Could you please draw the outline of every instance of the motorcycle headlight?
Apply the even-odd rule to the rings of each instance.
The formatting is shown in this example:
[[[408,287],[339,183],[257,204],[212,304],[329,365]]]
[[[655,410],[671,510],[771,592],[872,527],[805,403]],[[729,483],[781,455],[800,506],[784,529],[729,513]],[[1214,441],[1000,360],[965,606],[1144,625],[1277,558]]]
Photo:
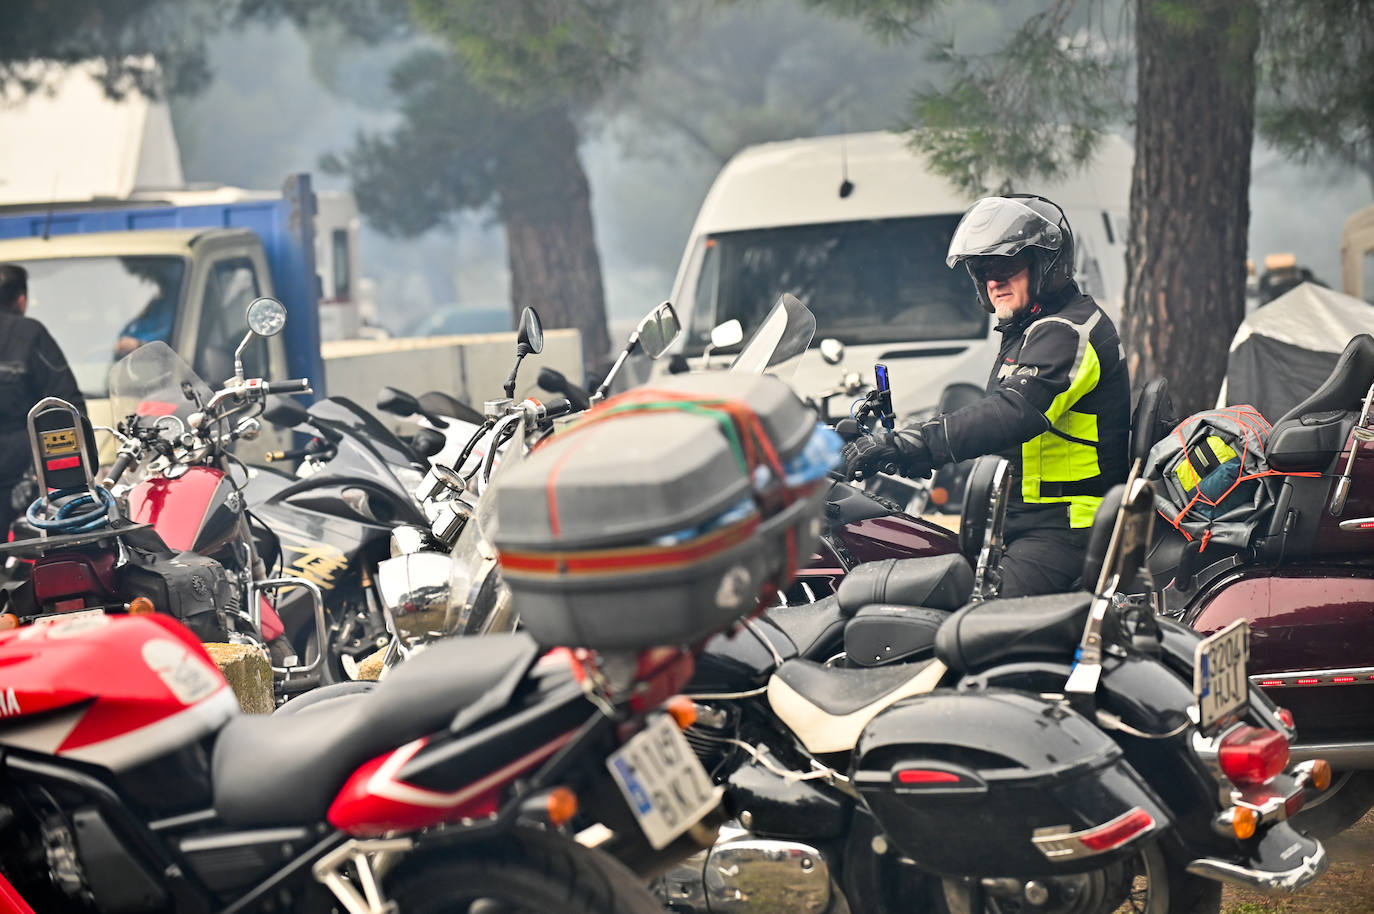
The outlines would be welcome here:
[[[425,641],[440,637],[450,629],[452,622],[451,558],[445,553],[419,551],[386,560],[378,564],[377,582],[383,604],[399,635],[408,642]]]

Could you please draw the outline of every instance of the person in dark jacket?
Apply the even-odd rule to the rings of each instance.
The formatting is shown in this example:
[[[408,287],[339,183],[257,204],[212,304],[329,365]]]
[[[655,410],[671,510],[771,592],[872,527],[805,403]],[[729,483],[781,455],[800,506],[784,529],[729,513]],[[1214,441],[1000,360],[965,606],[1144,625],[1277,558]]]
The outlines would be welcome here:
[[[0,263],[0,525],[0,541],[7,538],[9,526],[15,515],[11,502],[12,490],[32,465],[32,454],[27,428],[27,415],[30,408],[43,397],[53,396],[67,400],[85,414],[85,401],[62,351],[41,322],[25,316],[28,302],[27,273],[22,266]]]
[[[925,477],[942,464],[997,453],[1009,459],[1014,476],[1007,520],[1002,595],[1008,597],[1072,591],[1081,573],[1089,528],[1107,489],[1126,479],[1130,418],[1130,385],[1123,349],[1114,323],[1074,281],[1074,240],[1067,218],[1057,204],[1032,194],[982,198],[964,215],[951,241],[946,264],[966,266],[984,309],[996,315],[1003,340],[984,395],[978,402],[911,427],[861,437],[844,446],[846,469],[852,475],[868,474],[893,464],[903,475]]]

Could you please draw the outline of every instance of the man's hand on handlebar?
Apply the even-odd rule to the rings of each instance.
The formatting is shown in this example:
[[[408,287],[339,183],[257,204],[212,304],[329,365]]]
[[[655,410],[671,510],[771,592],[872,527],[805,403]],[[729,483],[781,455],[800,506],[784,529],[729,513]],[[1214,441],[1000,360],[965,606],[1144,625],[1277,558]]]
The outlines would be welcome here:
[[[859,436],[845,445],[841,452],[847,478],[861,479],[880,473],[895,473],[914,478],[929,478],[933,472],[933,459],[918,429],[905,429],[895,432],[879,429],[875,434]]]

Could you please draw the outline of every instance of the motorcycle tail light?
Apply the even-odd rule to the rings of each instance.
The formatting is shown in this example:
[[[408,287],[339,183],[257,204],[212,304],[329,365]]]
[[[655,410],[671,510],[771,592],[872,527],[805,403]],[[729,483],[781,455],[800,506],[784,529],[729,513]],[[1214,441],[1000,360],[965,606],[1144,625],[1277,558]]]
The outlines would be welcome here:
[[[1116,848],[1125,844],[1154,826],[1154,819],[1144,810],[1138,807],[1108,823],[1078,835],[1079,842],[1090,851],[1098,853]]]
[[[1277,716],[1284,725],[1290,729],[1294,729],[1296,725],[1294,716],[1288,708],[1277,708]]]
[[[1226,776],[1238,786],[1257,786],[1266,783],[1285,769],[1289,760],[1289,746],[1286,737],[1277,731],[1243,725],[1231,731],[1221,741],[1218,753],[1219,764]]]

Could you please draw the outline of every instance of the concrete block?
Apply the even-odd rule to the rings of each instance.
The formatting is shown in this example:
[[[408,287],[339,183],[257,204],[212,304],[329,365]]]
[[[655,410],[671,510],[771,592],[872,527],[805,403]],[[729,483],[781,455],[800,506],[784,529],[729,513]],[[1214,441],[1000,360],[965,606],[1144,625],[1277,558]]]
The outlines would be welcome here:
[[[272,674],[268,660],[259,649],[248,645],[217,643],[207,643],[203,646],[228,681],[245,713],[271,713],[275,707]]]

